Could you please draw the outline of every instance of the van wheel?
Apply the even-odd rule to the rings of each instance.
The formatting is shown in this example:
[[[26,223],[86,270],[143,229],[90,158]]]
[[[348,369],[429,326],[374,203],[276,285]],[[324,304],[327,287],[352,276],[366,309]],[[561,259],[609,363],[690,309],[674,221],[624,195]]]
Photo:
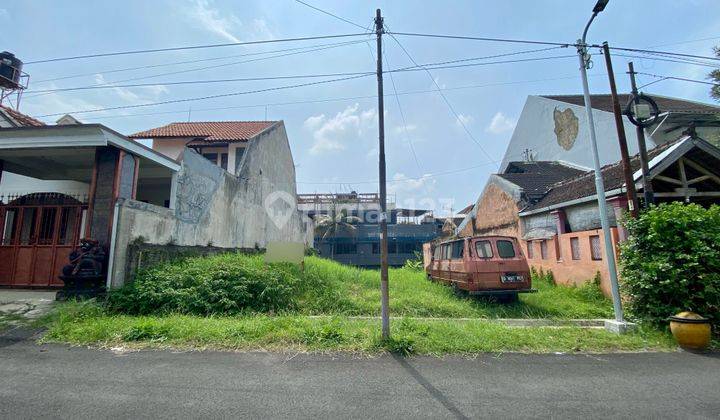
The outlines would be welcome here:
[[[509,304],[514,303],[518,301],[518,294],[516,293],[508,293],[506,294],[498,295],[497,298],[498,303],[507,304]]]
[[[462,297],[465,295],[465,291],[459,288],[458,284],[455,282],[453,282],[451,286],[452,290],[454,295],[458,297]]]

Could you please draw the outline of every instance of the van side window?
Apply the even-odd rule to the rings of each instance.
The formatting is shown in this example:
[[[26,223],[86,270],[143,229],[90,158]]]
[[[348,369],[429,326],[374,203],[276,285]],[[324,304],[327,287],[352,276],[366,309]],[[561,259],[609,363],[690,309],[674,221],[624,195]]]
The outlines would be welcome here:
[[[452,253],[451,258],[454,259],[461,259],[463,258],[463,254],[464,242],[462,241],[457,241],[452,243]]]
[[[449,244],[444,244],[443,246],[443,250],[442,255],[443,253],[443,259],[450,259],[451,257],[451,245]]]
[[[497,240],[496,244],[499,256],[502,258],[514,258],[516,254],[515,253],[514,247],[512,242],[505,240]]]
[[[493,258],[493,253],[491,245],[489,241],[478,241],[475,245],[478,258]]]

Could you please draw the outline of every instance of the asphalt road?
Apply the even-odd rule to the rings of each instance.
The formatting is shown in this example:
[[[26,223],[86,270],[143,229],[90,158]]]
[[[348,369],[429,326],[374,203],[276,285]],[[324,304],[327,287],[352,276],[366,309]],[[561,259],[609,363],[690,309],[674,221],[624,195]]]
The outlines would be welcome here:
[[[718,418],[720,414],[720,355],[697,355],[688,353],[589,355],[483,355],[476,358],[447,357],[443,358],[386,356],[371,358],[343,355],[146,351],[128,353],[53,345],[36,345],[32,340],[0,339],[0,418],[115,418],[441,418]]]

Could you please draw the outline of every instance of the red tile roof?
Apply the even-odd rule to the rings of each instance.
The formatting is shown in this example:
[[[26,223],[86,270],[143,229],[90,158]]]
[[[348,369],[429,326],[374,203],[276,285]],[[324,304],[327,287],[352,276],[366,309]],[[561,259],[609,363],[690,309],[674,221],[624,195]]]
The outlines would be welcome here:
[[[0,105],[0,108],[9,116],[14,120],[22,127],[44,126],[46,124],[38,120],[6,106]]]
[[[188,138],[188,137],[197,138],[206,143],[218,143],[246,141],[254,137],[266,129],[277,123],[277,121],[220,121],[218,122],[178,122],[136,133],[129,136],[131,138],[141,139],[154,138],[175,138],[179,137]]]

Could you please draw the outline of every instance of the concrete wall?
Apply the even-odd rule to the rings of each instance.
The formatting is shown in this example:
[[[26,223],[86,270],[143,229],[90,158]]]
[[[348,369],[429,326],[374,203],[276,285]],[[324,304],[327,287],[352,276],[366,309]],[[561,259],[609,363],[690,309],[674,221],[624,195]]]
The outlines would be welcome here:
[[[302,217],[297,210],[296,199],[295,169],[284,126],[280,124],[251,141],[237,177],[221,169],[190,149],[185,149],[182,158],[182,166],[177,175],[175,209],[168,209],[132,200],[119,200],[117,230],[113,264],[112,287],[120,286],[124,280],[128,245],[139,238],[150,244],[172,244],[188,246],[213,246],[223,248],[264,248],[269,241],[293,241],[312,246],[312,229],[308,235],[309,219]]]
[[[596,199],[588,202],[562,208],[565,212],[570,231],[575,232],[597,229],[601,227],[600,217],[598,205]],[[524,233],[537,229],[545,229],[557,233],[557,224],[554,216],[549,211],[532,215],[522,217],[522,228]],[[613,206],[608,204],[607,209],[608,219],[611,227],[617,227],[617,222]]]
[[[604,254],[604,238],[602,229],[595,229],[586,231],[562,234],[546,240],[547,254],[544,260],[541,255],[540,241],[525,241],[525,251],[529,265],[537,270],[552,271],[556,284],[571,285],[581,285],[588,281],[593,280],[597,273],[600,273],[601,281],[600,285],[603,292],[606,296],[611,296],[611,292],[608,272]],[[590,239],[593,235],[599,237],[603,260],[595,260],[591,259]],[[571,238],[577,238],[580,251],[579,259],[575,260],[572,258],[571,243]],[[619,239],[617,228],[611,228],[616,260],[618,256],[617,245]],[[533,247],[533,258],[530,257],[526,247]]]
[[[152,140],[152,148],[157,151],[173,159],[181,159],[182,155],[187,143],[193,139],[185,138],[160,138]],[[210,145],[202,148],[202,152],[213,153],[228,153],[228,161],[227,170],[234,174],[240,173],[235,169],[238,169],[240,163],[237,158],[238,149],[246,148],[248,144],[243,142],[232,143],[227,146],[214,147]],[[282,129],[284,130],[284,125]]]

